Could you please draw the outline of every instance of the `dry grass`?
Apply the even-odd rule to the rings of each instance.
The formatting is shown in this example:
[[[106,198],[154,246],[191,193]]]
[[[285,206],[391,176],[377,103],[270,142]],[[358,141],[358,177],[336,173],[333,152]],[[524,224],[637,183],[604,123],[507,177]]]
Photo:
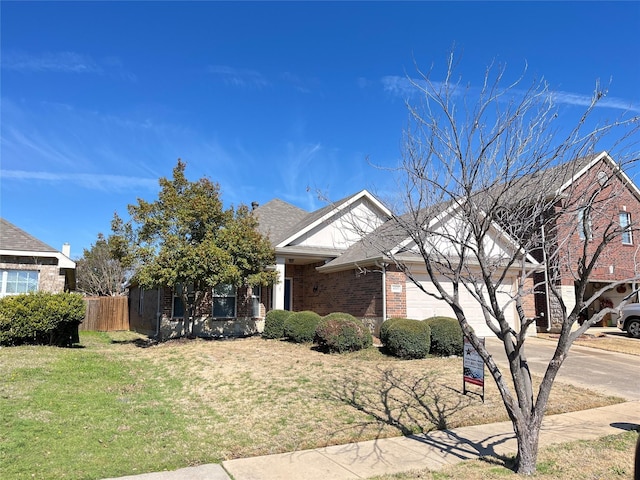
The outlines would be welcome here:
[[[445,467],[437,471],[423,470],[394,475],[376,477],[371,480],[443,480],[447,479],[484,480],[492,480],[508,478],[531,478],[547,480],[610,480],[614,479],[627,480],[633,479],[634,466],[633,461],[638,432],[631,431],[622,434],[609,436],[591,441],[575,441],[540,449],[538,458],[537,471],[534,477],[514,475],[509,465],[495,458],[485,458]]]
[[[192,419],[191,436],[204,447],[217,449],[218,458],[226,459],[282,452],[460,426],[508,420],[497,389],[491,380],[487,382],[484,403],[475,395],[461,396],[462,367],[460,358],[435,358],[422,360],[402,361],[384,356],[375,348],[349,355],[328,355],[313,350],[309,346],[256,338],[223,341],[189,340],[173,341],[147,348],[139,348],[133,345],[107,345],[102,348],[103,354],[124,361],[129,358],[169,367],[169,376],[183,381],[183,394],[175,400],[179,411]],[[586,390],[558,383],[554,388],[548,413],[579,410],[614,403],[617,399],[596,395]]]
[[[609,351],[640,356],[640,339],[635,339],[627,337],[623,332],[607,333],[600,332],[596,333],[588,333],[583,335],[573,343],[577,345]],[[537,333],[538,338],[554,341],[557,341],[558,335],[546,333]]]

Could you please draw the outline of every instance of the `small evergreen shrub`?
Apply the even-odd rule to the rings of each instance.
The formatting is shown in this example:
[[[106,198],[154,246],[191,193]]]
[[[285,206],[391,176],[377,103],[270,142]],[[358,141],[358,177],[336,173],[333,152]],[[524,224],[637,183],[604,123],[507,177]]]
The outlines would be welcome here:
[[[355,351],[370,347],[372,344],[372,336],[369,330],[362,321],[348,314],[335,312],[326,316],[321,320],[316,329],[314,341],[322,348],[328,351],[341,353],[346,352]]]
[[[284,336],[289,340],[296,343],[310,343],[314,341],[315,333],[317,327],[322,317],[313,311],[302,311],[300,312],[295,312],[286,318],[284,325]]]
[[[431,333],[431,343],[430,352],[432,355],[447,356],[455,355],[459,356],[463,354],[463,337],[462,330],[457,319],[448,317],[434,317],[424,320],[430,325]]]
[[[284,337],[284,326],[285,320],[293,313],[289,311],[276,309],[268,312],[265,317],[265,323],[264,330],[261,337],[268,339],[279,339]]]
[[[430,350],[430,328],[428,323],[422,321],[406,319],[398,319],[391,324],[388,328],[386,334],[387,341],[383,344],[388,352],[394,356],[405,359],[418,359],[427,357]]]
[[[387,344],[388,336],[388,331],[391,326],[396,322],[400,320],[404,320],[406,319],[396,318],[391,318],[386,320],[381,324],[379,332],[379,338],[383,345]]]
[[[85,303],[81,296],[77,294],[63,293],[55,294],[43,292],[32,293],[5,297],[0,300],[0,344],[7,345],[17,345],[26,343],[50,345],[67,346],[79,342],[78,325],[83,321],[85,313]]]

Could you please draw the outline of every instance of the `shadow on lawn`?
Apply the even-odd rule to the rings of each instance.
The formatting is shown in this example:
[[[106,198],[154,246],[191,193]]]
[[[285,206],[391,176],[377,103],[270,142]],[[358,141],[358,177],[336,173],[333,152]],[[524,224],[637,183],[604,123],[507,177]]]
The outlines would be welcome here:
[[[474,442],[459,436],[452,430],[448,430],[450,416],[478,403],[475,397],[465,397],[460,390],[441,384],[436,374],[426,375],[416,379],[409,379],[390,368],[378,368],[379,380],[373,384],[346,377],[336,381],[328,397],[348,405],[372,417],[372,421],[364,421],[355,426],[363,432],[373,424],[377,424],[381,433],[383,425],[395,426],[401,434],[418,442],[435,447],[444,452],[465,459],[477,456],[482,460],[513,469],[515,464],[513,457],[496,453],[495,448],[510,439],[513,435],[488,437],[481,442]],[[442,430],[446,432],[434,433]]]
[[[352,378],[344,378],[334,384],[334,390],[329,394],[331,398],[338,400],[374,418],[377,422],[395,427],[404,435],[428,432],[434,430],[443,430],[448,428],[448,417],[472,405],[475,400],[463,396],[462,392],[439,383],[436,375],[426,375],[416,379],[406,379],[391,368],[379,368],[380,378],[372,387],[370,382],[362,383]]]

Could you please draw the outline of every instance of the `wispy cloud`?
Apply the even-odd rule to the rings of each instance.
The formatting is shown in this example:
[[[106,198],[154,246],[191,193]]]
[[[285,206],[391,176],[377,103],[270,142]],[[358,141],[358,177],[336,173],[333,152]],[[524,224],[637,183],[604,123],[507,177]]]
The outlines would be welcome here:
[[[127,191],[133,189],[158,190],[158,179],[132,177],[104,174],[62,173],[36,171],[14,170],[0,170],[0,176],[5,180],[9,179],[29,182],[38,181],[53,184],[72,184],[88,190],[111,191]]]
[[[207,72],[221,79],[227,84],[238,87],[263,88],[269,86],[270,84],[269,80],[262,74],[254,70],[246,69],[241,69],[228,66],[218,65],[207,66]]]
[[[553,101],[558,104],[563,104],[579,106],[590,106],[593,97],[594,96],[561,91],[551,91],[550,94]],[[635,105],[631,102],[620,98],[604,96],[596,105],[597,107],[614,109],[632,112],[640,112],[640,105]]]
[[[134,81],[137,77],[132,73],[127,71],[118,57],[111,56],[98,61],[88,55],[72,51],[48,52],[37,54],[15,51],[10,51],[3,54],[1,65],[3,69],[25,73],[60,73],[106,75],[116,76],[124,79]]]
[[[420,79],[411,79],[407,77],[397,76],[384,76],[381,80],[384,91],[401,98],[406,99],[420,95],[420,91],[416,86],[426,85],[424,80]],[[552,101],[556,104],[560,104],[576,106],[590,106],[592,99],[592,95],[560,91],[549,90],[549,95]],[[631,112],[640,112],[640,105],[624,99],[605,96],[598,101],[595,107],[602,108],[607,108]],[[451,92],[453,95],[472,94],[481,92],[479,88],[465,85],[464,89],[454,86]],[[517,95],[525,95],[527,91],[515,89],[511,89],[511,93]],[[437,90],[444,85],[442,82],[431,82],[433,87]]]
[[[2,67],[6,69],[27,72],[55,72],[78,73],[103,73],[103,69],[89,56],[73,52],[64,51],[66,52],[49,52],[38,55],[32,55],[20,52],[10,52],[4,55],[2,61]]]

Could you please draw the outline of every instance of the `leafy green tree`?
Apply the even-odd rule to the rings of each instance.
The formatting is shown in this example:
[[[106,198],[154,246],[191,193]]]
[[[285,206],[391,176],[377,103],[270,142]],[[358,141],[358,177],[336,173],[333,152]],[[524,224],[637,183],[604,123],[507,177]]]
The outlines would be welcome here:
[[[184,330],[187,335],[191,334],[194,315],[207,294],[216,285],[230,284],[237,287],[245,286],[269,285],[275,283],[277,273],[265,268],[275,262],[275,253],[268,239],[257,231],[257,220],[245,205],[224,209],[220,194],[220,186],[205,177],[193,182],[185,177],[185,163],[178,159],[171,179],[164,178],[159,179],[160,191],[157,199],[153,203],[139,198],[136,204],[127,206],[131,219],[126,223],[115,213],[112,226],[115,236],[114,247],[125,264],[135,269],[134,281],[144,288],[154,288],[160,286],[173,286],[179,293],[186,308]]]
[[[99,232],[96,242],[91,245],[90,249],[84,249],[82,257],[76,261],[77,290],[86,294],[98,296],[113,296],[122,295],[126,292],[124,286],[129,275],[127,270],[119,259],[114,256],[113,249],[114,237],[105,238],[103,234]]]

